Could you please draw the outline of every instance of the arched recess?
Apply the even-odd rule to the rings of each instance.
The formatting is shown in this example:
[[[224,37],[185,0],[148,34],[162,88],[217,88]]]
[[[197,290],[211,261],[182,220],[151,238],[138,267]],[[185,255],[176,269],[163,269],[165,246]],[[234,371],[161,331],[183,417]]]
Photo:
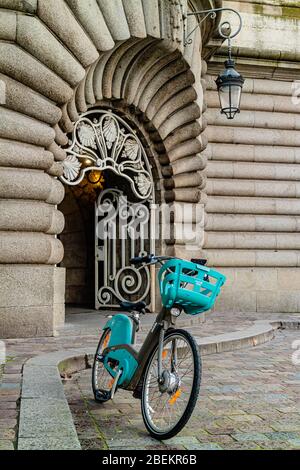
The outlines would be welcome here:
[[[186,8],[186,1],[131,0],[108,2],[104,0],[30,0],[23,2],[12,0],[0,0],[0,78],[1,82],[0,157],[0,214],[1,316],[0,337],[50,335],[64,321],[64,272],[56,267],[63,257],[63,247],[56,235],[62,231],[64,222],[62,215],[56,207],[64,198],[64,188],[57,178],[62,174],[62,161],[66,158],[63,148],[67,143],[67,136],[78,116],[88,106],[102,99],[121,102],[132,109],[148,131],[160,161],[166,201],[173,204],[184,201],[192,204],[200,200],[205,181],[201,173],[206,163],[198,154],[207,145],[200,133],[206,128],[202,116],[203,90],[201,80],[201,33],[196,31],[192,45],[182,48],[182,9]],[[172,251],[185,246],[185,240],[174,240]],[[202,7],[213,2],[204,0],[195,2]],[[189,28],[197,19],[191,18]],[[197,222],[191,215],[191,224]]]
[[[151,279],[151,268],[138,270],[129,262],[133,256],[143,256],[147,253],[161,252],[165,251],[165,245],[160,236],[160,218],[156,208],[160,205],[162,197],[160,187],[159,163],[154,156],[151,141],[134,115],[130,115],[129,110],[120,103],[112,109],[112,102],[103,102],[80,115],[80,119],[76,122],[66,150],[67,157],[64,161],[65,172],[61,179],[66,185],[66,196],[59,208],[65,216],[66,226],[60,237],[65,247],[65,255],[62,264],[66,269],[66,303],[73,307],[77,305],[92,308],[118,308],[121,300],[144,300],[155,309],[155,286]]]

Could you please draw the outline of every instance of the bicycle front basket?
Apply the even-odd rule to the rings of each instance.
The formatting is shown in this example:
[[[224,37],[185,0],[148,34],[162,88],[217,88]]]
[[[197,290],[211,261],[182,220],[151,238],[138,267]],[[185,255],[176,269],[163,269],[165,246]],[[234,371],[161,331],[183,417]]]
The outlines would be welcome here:
[[[177,305],[182,307],[186,313],[194,315],[208,310],[212,308],[223,284],[225,283],[226,277],[222,274],[205,266],[179,259],[173,259],[166,262],[161,268],[158,275],[162,302],[163,306],[167,308]]]

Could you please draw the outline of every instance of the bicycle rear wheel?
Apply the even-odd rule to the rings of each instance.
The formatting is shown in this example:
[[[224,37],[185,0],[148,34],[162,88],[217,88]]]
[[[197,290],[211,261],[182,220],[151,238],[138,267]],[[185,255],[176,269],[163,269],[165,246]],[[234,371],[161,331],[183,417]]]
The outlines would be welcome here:
[[[152,436],[161,440],[171,438],[181,431],[188,421],[195,407],[199,393],[201,378],[201,360],[198,347],[192,335],[184,330],[177,329],[169,332],[165,335],[162,358],[163,383],[158,384],[158,369],[157,365],[158,357],[158,345],[151,356],[147,366],[143,384],[141,407],[144,422],[147,429]]]
[[[108,373],[103,364],[102,354],[104,350],[107,346],[109,342],[111,331],[108,329],[103,332],[98,345],[95,356],[93,365],[92,376],[92,385],[95,401],[102,403],[108,401],[111,397],[111,391],[113,379],[109,373]]]

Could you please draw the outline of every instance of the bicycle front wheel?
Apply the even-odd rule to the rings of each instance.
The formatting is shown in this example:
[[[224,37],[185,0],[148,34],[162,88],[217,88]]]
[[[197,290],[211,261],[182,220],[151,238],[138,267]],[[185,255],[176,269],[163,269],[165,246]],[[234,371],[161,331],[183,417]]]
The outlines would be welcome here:
[[[154,437],[161,440],[171,438],[181,431],[188,421],[195,407],[199,393],[201,378],[201,359],[198,347],[194,339],[191,334],[184,330],[174,329],[166,334],[163,347],[162,356],[162,376],[163,380],[159,384],[158,377],[158,345],[151,356],[147,366],[143,384],[142,399],[141,403],[143,419],[146,427],[150,434]]]
[[[92,376],[92,386],[95,400],[99,403],[103,403],[107,401],[111,398],[111,390],[113,379],[109,373],[108,373],[103,364],[103,352],[108,345],[111,334],[111,330],[107,329],[103,333],[98,345],[95,356],[93,365]]]

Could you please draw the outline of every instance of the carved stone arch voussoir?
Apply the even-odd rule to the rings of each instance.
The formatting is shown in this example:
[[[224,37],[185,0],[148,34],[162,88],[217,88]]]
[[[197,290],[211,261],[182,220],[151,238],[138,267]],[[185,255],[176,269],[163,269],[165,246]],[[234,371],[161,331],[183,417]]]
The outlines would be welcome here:
[[[204,128],[201,122],[201,110],[197,103],[197,92],[194,86],[195,77],[181,53],[177,51],[171,53],[159,49],[159,42],[148,39],[143,40],[131,40],[102,55],[98,60],[89,70],[86,77],[76,89],[76,93],[68,104],[60,124],[63,132],[70,132],[70,124],[73,118],[80,115],[100,100],[109,100],[113,108],[121,103],[123,108],[129,107],[131,114],[135,114],[148,134],[161,166],[162,175],[166,180],[164,184],[166,192],[166,197],[169,202],[180,196],[180,188],[186,187],[190,188],[193,201],[195,201],[194,187],[198,196],[201,179],[195,169],[195,163],[191,166],[190,162],[193,155],[199,162],[197,171],[203,170],[203,163],[198,154],[205,148],[206,142],[200,138]],[[176,150],[179,159],[187,158],[183,173],[177,173],[175,179],[173,169],[177,157],[168,157]],[[195,140],[194,148],[185,144],[191,139]]]

